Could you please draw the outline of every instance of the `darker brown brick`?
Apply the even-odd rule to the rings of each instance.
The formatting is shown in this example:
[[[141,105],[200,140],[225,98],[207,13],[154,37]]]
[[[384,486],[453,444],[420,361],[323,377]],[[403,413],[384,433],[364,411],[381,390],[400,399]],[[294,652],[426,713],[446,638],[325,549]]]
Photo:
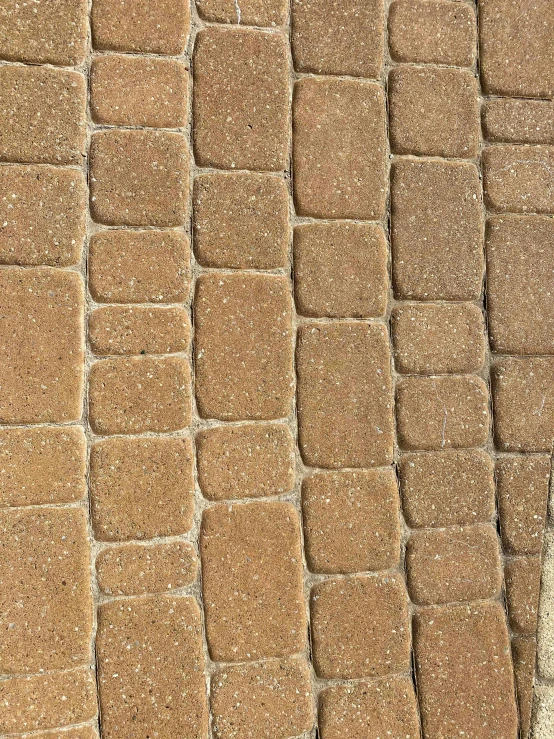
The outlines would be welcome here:
[[[537,616],[539,600],[541,569],[540,557],[526,557],[507,560],[505,567],[505,574],[506,596],[510,626],[513,632],[535,635],[537,626]]]
[[[517,637],[512,640],[512,656],[514,667],[514,673],[519,711],[521,736],[527,737],[530,729],[535,671],[536,653],[537,649],[536,640],[532,638],[522,637]]]
[[[196,5],[200,16],[205,20],[218,23],[228,23],[257,26],[265,26],[270,27],[281,26],[286,23],[288,14],[288,3],[284,0],[241,0],[239,5],[232,0],[196,0]]]
[[[533,213],[554,213],[554,197],[552,190],[554,183],[554,146],[529,146],[497,145],[484,149],[482,158],[485,202],[489,210],[496,212]]]
[[[554,144],[554,105],[552,101],[540,100],[522,100],[505,98],[485,100],[481,109],[484,138],[492,142],[498,142],[528,144]]]

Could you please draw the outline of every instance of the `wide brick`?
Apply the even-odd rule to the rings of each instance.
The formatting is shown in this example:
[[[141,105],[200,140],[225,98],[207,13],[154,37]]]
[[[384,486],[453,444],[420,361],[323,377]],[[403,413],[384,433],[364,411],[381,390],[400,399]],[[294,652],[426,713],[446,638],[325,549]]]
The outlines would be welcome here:
[[[289,416],[293,392],[293,356],[292,303],[288,279],[280,276],[213,273],[201,276],[197,282],[194,306],[196,339],[196,396],[200,415],[205,418],[217,418],[223,420],[271,419]]]
[[[494,212],[535,213],[554,213],[554,196],[552,192],[554,163],[554,146],[529,146],[497,145],[484,149],[482,159],[484,183],[484,197],[487,208]]]
[[[182,226],[186,220],[189,183],[189,154],[185,137],[178,133],[141,130],[111,130],[98,132],[92,135],[90,151],[90,171],[91,213],[93,219],[106,225],[157,226]]]
[[[333,324],[306,325],[299,329],[297,347],[299,445],[304,462],[310,466],[330,468],[386,466],[392,462],[394,437],[392,380],[390,370],[390,355],[388,335],[384,326],[357,322],[337,322]]]
[[[416,679],[424,737],[471,736],[481,739],[515,739],[518,723],[510,648],[504,613],[501,604],[488,602],[463,605],[435,607],[423,610],[416,614],[414,626],[414,643],[416,670]]]
[[[4,65],[0,67],[0,161],[83,165],[86,146],[86,83],[82,74],[71,71],[63,71],[45,67]]]
[[[490,521],[495,514],[495,498],[494,467],[491,457],[482,450],[453,450],[443,452],[402,454],[398,464],[398,473],[402,498],[403,512],[409,526],[413,528],[442,527]]]
[[[432,300],[474,300],[480,297],[484,268],[483,249],[483,221],[479,174],[475,166],[468,163],[408,160],[398,160],[393,163],[391,183],[391,231],[393,278],[395,294],[399,299]]]
[[[552,101],[540,100],[521,100],[508,98],[485,100],[481,109],[482,126],[485,139],[492,142],[498,142],[528,144],[554,144],[554,105]]]
[[[302,577],[302,558],[298,514],[290,503],[254,502],[248,504],[229,506],[223,503],[208,509],[203,514],[200,538],[200,548],[202,563],[202,579],[207,639],[211,657],[215,661],[237,661],[254,660],[266,657],[281,657],[303,651],[306,645],[306,621]]]
[[[476,22],[475,11],[469,4],[444,0],[396,0],[390,5],[388,23],[388,36],[390,52],[393,59],[400,62],[425,63],[469,67],[474,63],[476,48]]]
[[[540,557],[520,557],[506,561],[505,569],[506,598],[508,609],[510,627],[514,632],[534,635],[536,631],[539,599],[541,566]]]
[[[398,439],[402,448],[410,450],[435,450],[453,448],[467,448],[484,446],[488,438],[489,430],[488,388],[481,378],[470,376],[452,376],[450,377],[411,377],[403,379],[397,386],[396,406]]]
[[[197,165],[226,169],[243,169],[278,171],[286,169],[288,158],[289,130],[289,69],[286,38],[281,34],[253,30],[212,28],[198,32],[194,53],[194,96],[193,100],[194,136],[194,147]]]
[[[319,218],[377,220],[384,214],[387,176],[386,167],[385,104],[383,90],[379,85],[363,81],[307,78],[295,83],[293,104],[293,139],[294,195],[298,214]]]
[[[283,424],[249,424],[238,426],[220,426],[200,431],[196,437],[198,480],[202,495],[210,500],[217,500],[260,497],[285,494],[293,490],[295,480],[294,443],[290,429]]]
[[[175,431],[187,427],[191,421],[191,376],[189,363],[181,357],[155,358],[122,358],[100,361],[92,366],[89,378],[89,405],[90,423],[94,432],[101,435]]]
[[[86,491],[86,441],[82,427],[43,427],[22,429],[12,428],[0,429],[0,507],[19,506],[74,502],[84,498]]]
[[[545,536],[545,544],[542,562],[541,585],[538,619],[538,672],[540,677],[550,680],[554,680],[554,531],[549,531]]]
[[[470,601],[497,597],[500,593],[502,584],[502,573],[498,537],[495,529],[489,524],[478,525],[444,530],[429,530],[412,533],[407,545],[406,560],[409,593],[412,601],[420,605],[438,604],[459,601]]]
[[[518,704],[520,721],[520,732],[523,737],[527,737],[529,732],[531,720],[531,712],[533,700],[536,654],[537,648],[536,639],[525,637],[512,638],[512,657],[514,668],[514,674]]]
[[[389,75],[390,137],[392,153],[467,158],[477,157],[479,138],[479,114],[477,82],[472,72],[458,69],[401,67],[393,68]]]
[[[197,559],[195,550],[192,544],[185,542],[170,542],[170,543],[150,545],[126,545],[103,550],[96,559],[96,569],[99,589],[108,595],[140,595],[148,593],[160,593],[189,585],[195,580],[197,571]]]
[[[196,0],[196,4],[200,17],[208,21],[219,23],[234,23],[245,25],[274,27],[283,25],[287,22],[288,10],[288,3],[284,0],[241,0],[240,5],[232,0]]]
[[[284,179],[267,175],[242,172],[201,175],[195,179],[193,197],[194,219],[194,247],[196,259],[204,266],[243,269],[273,269],[287,266],[289,245],[289,195]]]
[[[190,19],[189,3],[185,0],[156,0],[155,4],[147,0],[92,0],[92,41],[95,49],[171,55],[180,55],[184,51],[189,33]]]
[[[294,230],[294,280],[297,311],[302,315],[316,317],[368,317],[383,316],[386,310],[389,286],[388,271],[388,250],[382,227],[372,224],[342,223],[312,223],[299,226]]]
[[[181,61],[150,58],[131,57],[120,55],[111,55],[94,58],[92,63],[90,77],[91,114],[95,122],[102,124],[125,126],[143,126],[165,128],[176,128],[185,126],[187,119],[188,73]]]
[[[92,605],[90,587],[90,565],[86,518],[83,509],[51,509],[9,510],[0,511],[0,584],[0,620],[4,626],[0,633],[0,673],[36,673],[46,670],[64,669],[89,662],[92,625]]]
[[[142,736],[185,736],[189,739],[205,739],[208,734],[208,714],[205,683],[201,620],[198,605],[192,597],[150,596],[145,598],[118,600],[99,606],[97,639],[98,677],[102,723],[102,736],[106,739]]]
[[[11,267],[0,269],[0,423],[57,423],[80,420],[82,410],[83,366],[83,331],[84,292],[81,278],[77,273],[45,268],[24,269]]]
[[[398,564],[400,557],[399,497],[395,476],[392,469],[348,471],[318,473],[304,478],[302,485],[302,505],[305,547],[308,566],[312,572],[332,574],[337,573],[350,573],[393,568]]]
[[[378,79],[380,75],[383,62],[383,21],[384,13],[383,0],[298,0],[292,0],[292,47],[295,69],[300,72],[330,75],[345,75]]]
[[[407,596],[403,579],[399,574],[348,577],[344,579],[328,579],[312,587],[310,604],[313,659],[316,674],[322,679],[376,677],[408,671],[410,660],[410,631]]]
[[[171,307],[121,306],[107,306],[92,312],[89,319],[89,340],[93,353],[103,355],[125,355],[166,354],[186,351],[190,338],[190,320],[184,307],[180,306]]]
[[[312,693],[309,668],[304,659],[295,658],[286,660],[269,660],[265,662],[220,668],[212,675],[210,701],[213,718],[212,725],[215,737],[222,739],[232,736],[236,739],[287,739],[311,730],[313,723]]]
[[[190,279],[190,251],[188,239],[182,233],[174,231],[122,231],[109,230],[94,235],[90,241],[89,260],[89,288],[94,299],[99,302],[112,303],[140,303],[144,302],[161,303],[185,302],[188,298]]]
[[[392,326],[396,371],[405,374],[425,374],[470,373],[478,371],[483,366],[485,358],[485,328],[482,310],[474,304],[467,303],[454,305],[418,304],[405,304],[395,308],[392,314]]]
[[[7,165],[0,167],[0,191],[4,193],[0,199],[0,264],[67,266],[76,264],[80,261],[85,232],[86,200],[86,184],[83,174],[73,169],[64,169],[56,167]]]
[[[96,538],[102,541],[112,541],[136,539],[149,539],[160,536],[173,536],[183,534],[191,528],[193,521],[193,455],[191,441],[185,438],[119,438],[103,440],[92,445],[90,467],[91,510],[92,522]]]

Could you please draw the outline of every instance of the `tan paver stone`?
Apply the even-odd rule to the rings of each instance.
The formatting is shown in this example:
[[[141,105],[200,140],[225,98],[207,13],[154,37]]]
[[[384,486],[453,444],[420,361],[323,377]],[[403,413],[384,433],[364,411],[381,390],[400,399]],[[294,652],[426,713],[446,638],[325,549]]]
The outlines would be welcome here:
[[[208,21],[219,23],[229,23],[247,25],[272,27],[284,25],[287,21],[288,11],[288,3],[284,0],[241,0],[240,5],[231,0],[196,0],[196,4],[200,17]]]
[[[34,733],[31,739],[98,739],[98,734],[92,725],[83,725],[76,727],[72,727],[68,729],[63,729]],[[28,736],[24,739],[30,739]]]
[[[235,506],[223,504],[207,509],[203,515],[200,539],[203,594],[207,639],[211,657],[215,661],[237,661],[254,660],[266,657],[280,657],[304,651],[307,631],[302,579],[302,562],[298,514],[291,504],[276,502],[254,502]]]
[[[554,730],[552,724],[552,716],[554,713],[554,685],[536,685],[534,689],[534,694],[532,718],[532,739],[552,739],[554,736]]]
[[[102,124],[126,126],[143,126],[165,128],[185,127],[187,119],[188,71],[180,61],[163,59],[132,57],[120,55],[111,55],[93,58],[90,75],[91,114],[95,122]]]
[[[530,146],[496,145],[484,149],[482,159],[484,186],[484,198],[488,209],[493,212],[536,213],[554,213],[554,197],[552,190],[554,183],[554,146]]]
[[[494,517],[495,509],[494,465],[490,456],[482,450],[454,450],[441,452],[402,454],[398,464],[398,471],[404,515],[409,526],[413,528],[442,527],[490,521]]]
[[[0,224],[0,264],[68,266],[75,265],[80,261],[85,232],[86,198],[86,183],[82,173],[73,169],[63,169],[57,167],[8,165],[0,167]]]
[[[536,629],[539,598],[541,565],[540,557],[519,557],[507,561],[504,570],[506,590],[506,597],[510,626],[513,632],[535,635]]]
[[[217,418],[223,420],[264,420],[285,417],[290,414],[293,391],[293,354],[292,303],[289,282],[285,276],[213,273],[201,276],[197,282],[194,306],[196,341],[195,351],[196,371],[196,397],[200,415],[205,418]]]
[[[64,0],[60,2],[21,2],[17,0],[4,0],[0,9],[0,58],[10,60],[38,64],[52,64],[66,66],[79,66],[84,60],[86,51],[87,33],[87,0]]]
[[[92,604],[90,588],[90,572],[89,549],[84,509],[51,509],[9,510],[0,511],[0,620],[4,626],[0,632],[0,673],[36,673],[43,670],[63,669],[87,663],[90,658],[90,645],[92,629]]]
[[[294,658],[286,660],[270,660],[266,662],[221,668],[214,673],[211,679],[211,709],[213,714],[212,725],[214,735],[220,739],[226,739],[231,736],[237,739],[287,739],[311,730],[313,723],[313,711],[309,668],[303,659]]]
[[[493,99],[484,101],[481,110],[481,115],[484,138],[489,141],[496,142],[531,144],[554,144],[554,105],[551,101],[539,100]]]
[[[84,292],[81,278],[77,273],[45,268],[29,268],[7,267],[0,270],[0,423],[57,423],[80,420],[82,409],[83,369],[83,326]]]
[[[420,374],[470,373],[479,371],[484,364],[485,356],[485,325],[482,311],[476,304],[467,303],[454,305],[418,304],[405,304],[394,309],[392,315],[392,328],[396,371],[405,374]]]
[[[393,153],[466,158],[477,157],[479,138],[479,114],[477,82],[473,73],[467,70],[426,67],[422,68],[401,66],[393,69],[389,75],[390,141]]]
[[[136,539],[149,539],[159,536],[173,536],[185,533],[191,528],[193,520],[193,454],[191,440],[184,438],[118,438],[103,440],[92,445],[90,465],[91,515],[96,538],[102,541],[112,541]]]
[[[402,448],[409,450],[433,450],[480,447],[485,445],[489,432],[488,390],[482,378],[471,376],[445,376],[443,377],[406,377],[398,384],[396,398],[398,440]]]
[[[74,502],[84,498],[86,491],[86,442],[82,427],[42,427],[21,429],[15,428],[0,428],[0,507],[19,506]]]
[[[394,573],[326,580],[312,587],[310,604],[313,659],[316,674],[322,679],[374,677],[403,672],[409,670],[410,654],[410,631],[406,590],[402,576]]]
[[[99,606],[97,643],[98,677],[102,723],[102,735],[104,739],[121,739],[125,737],[147,736],[186,737],[192,739],[205,739],[208,735],[208,719],[200,613],[196,601],[190,597],[150,596],[142,598],[118,600]]]
[[[140,130],[111,130],[94,133],[91,140],[90,155],[90,169],[91,215],[95,221],[108,225],[145,226],[180,226],[184,224],[187,214],[189,153],[185,137],[181,133]]]
[[[92,312],[89,319],[89,340],[93,353],[101,355],[125,355],[166,354],[186,351],[190,338],[190,321],[185,308],[178,306],[173,307],[119,306],[107,306]]]
[[[299,329],[297,345],[299,444],[305,465],[326,468],[386,466],[392,462],[394,432],[392,383],[390,369],[390,355],[388,335],[384,326],[357,322],[336,322],[332,324],[316,324],[303,326]]]
[[[194,219],[194,248],[196,258],[202,266],[241,269],[271,269],[288,266],[289,236],[289,195],[284,179],[264,174],[239,172],[201,175],[195,179],[193,197]]]
[[[512,638],[512,657],[514,669],[514,674],[520,722],[520,732],[523,737],[527,737],[529,733],[531,718],[531,713],[533,698],[533,688],[535,668],[537,644],[535,638],[522,637]]]
[[[87,667],[70,671],[4,680],[0,681],[0,730],[4,734],[10,734],[64,726],[84,722],[95,717],[97,712],[96,695],[96,685],[94,672]]]
[[[474,9],[468,4],[446,0],[396,0],[390,5],[388,23],[388,37],[391,56],[395,61],[402,62],[441,64],[462,67],[470,67],[474,62],[476,50],[476,19]]]
[[[541,677],[550,680],[554,679],[554,547],[554,531],[550,531],[545,536],[545,544],[542,562],[541,585],[538,619],[538,672]]]
[[[480,296],[484,269],[483,242],[483,222],[479,174],[475,166],[469,163],[408,160],[396,160],[393,164],[391,178],[391,233],[394,288],[397,298],[421,300],[476,300]]]
[[[36,66],[4,65],[0,67],[0,161],[30,163],[72,164],[83,165],[86,146],[86,81],[81,73]]]
[[[190,22],[190,14],[189,3],[184,0],[158,0],[154,3],[147,0],[92,0],[92,41],[95,49],[159,54],[166,55],[178,55],[184,52],[189,32]]]
[[[320,693],[319,704],[319,727],[321,739],[378,739],[387,735],[404,739],[415,739],[420,736],[418,712],[412,681],[404,675],[388,679],[329,687]]]
[[[388,271],[388,249],[382,228],[374,224],[342,223],[313,223],[299,226],[294,229],[294,280],[297,311],[302,315],[316,317],[368,317],[383,316],[386,310],[389,286]]]
[[[94,432],[101,435],[177,431],[191,424],[191,375],[188,361],[180,357],[154,358],[141,357],[111,359],[98,362],[92,366],[89,377],[89,403],[90,425]]]
[[[384,214],[387,185],[385,119],[385,101],[383,91],[379,85],[359,80],[342,80],[307,78],[295,83],[293,102],[293,135],[294,195],[298,214],[319,218],[377,220]]]
[[[194,86],[193,109],[194,150],[197,165],[226,169],[243,169],[278,171],[286,169],[288,158],[289,130],[289,67],[285,35],[256,30],[212,28],[198,32],[194,53]]]
[[[498,537],[495,529],[490,524],[480,524],[473,526],[436,530],[413,532],[407,544],[406,559],[408,586],[411,599],[415,604],[426,605],[493,598],[500,594],[503,579]]]
[[[346,75],[376,79],[380,77],[383,61],[383,48],[384,42],[383,25],[384,11],[383,0],[292,0],[292,50],[295,69],[300,72],[308,72],[327,75]]]
[[[399,498],[395,475],[392,469],[316,473],[304,478],[302,485],[302,505],[305,549],[308,566],[312,572],[331,574],[338,573],[352,573],[393,568],[400,562],[400,547]]]
[[[96,559],[96,569],[99,589],[109,595],[140,595],[148,593],[160,593],[189,585],[195,580],[197,571],[197,559],[195,550],[192,544],[185,542],[172,542],[146,546],[142,545],[126,545],[103,550]]]
[[[190,249],[188,240],[184,234],[174,231],[146,231],[108,230],[94,235],[91,239],[89,253],[89,287],[93,298],[99,302],[114,303],[140,303],[144,302],[161,303],[185,302],[188,298],[190,281]]]
[[[239,426],[220,426],[200,431],[196,437],[198,480],[202,494],[210,500],[219,500],[280,495],[292,491],[295,479],[294,456],[294,441],[288,427],[282,424],[248,424]]]
[[[424,736],[430,738],[467,735],[479,739],[516,739],[518,723],[510,648],[503,609],[499,603],[487,602],[462,605],[434,607],[420,611],[415,617],[414,630],[414,642],[417,686]]]

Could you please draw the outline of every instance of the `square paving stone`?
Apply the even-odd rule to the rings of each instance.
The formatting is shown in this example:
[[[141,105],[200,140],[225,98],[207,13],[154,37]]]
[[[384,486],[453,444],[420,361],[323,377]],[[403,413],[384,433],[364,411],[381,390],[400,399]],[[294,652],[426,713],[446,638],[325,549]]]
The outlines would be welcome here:
[[[552,192],[554,184],[554,146],[529,146],[497,145],[484,148],[482,159],[484,186],[484,198],[488,209],[493,212],[536,213],[554,213],[554,196]]]
[[[521,733],[524,737],[528,736],[531,722],[531,715],[533,699],[535,671],[536,655],[537,648],[536,639],[525,637],[512,638],[512,656],[514,667],[514,672],[520,721],[520,729]]]
[[[283,26],[287,22],[288,10],[288,3],[284,0],[241,0],[240,4],[230,0],[196,0],[196,6],[200,17],[207,21],[219,23],[227,23],[267,27]]]
[[[506,597],[510,626],[513,632],[526,634],[535,635],[537,627],[537,617],[539,601],[541,570],[541,562],[540,557],[517,557],[506,562],[504,572],[506,591]]]
[[[483,133],[486,140],[493,142],[517,143],[526,144],[554,144],[554,105],[552,101],[540,100],[522,100],[505,98],[507,99],[492,99],[484,101],[481,111]]]

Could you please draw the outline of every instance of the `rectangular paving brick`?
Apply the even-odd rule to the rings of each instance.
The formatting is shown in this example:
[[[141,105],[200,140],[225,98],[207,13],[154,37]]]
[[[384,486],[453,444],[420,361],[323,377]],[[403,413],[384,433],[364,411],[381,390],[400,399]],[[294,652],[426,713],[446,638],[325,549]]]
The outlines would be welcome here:
[[[382,88],[378,85],[359,80],[342,80],[305,78],[295,84],[293,102],[293,134],[294,196],[298,215],[320,218],[344,218],[366,220],[378,220],[384,214],[386,190],[385,100]]]
[[[536,639],[525,637],[512,638],[512,656],[514,668],[514,674],[519,712],[521,733],[524,737],[528,735],[531,722],[531,713],[533,700],[536,654],[537,648]]]
[[[484,137],[489,141],[501,143],[538,144],[554,144],[554,105],[552,101],[540,100],[522,100],[505,98],[485,100],[481,110],[481,116]]]
[[[504,573],[506,592],[506,597],[510,626],[513,632],[533,635],[536,633],[540,586],[541,564],[540,557],[519,557],[506,561]]]
[[[537,213],[554,213],[554,196],[552,192],[554,181],[554,147],[546,146],[529,146],[497,145],[484,148],[482,160],[484,184],[484,198],[488,209],[494,212]]]
[[[394,433],[393,424],[393,394],[390,370],[390,354],[388,336],[384,326],[357,322],[336,322],[332,324],[317,324],[302,326],[298,332],[297,349],[299,446],[305,465],[325,468],[386,466],[392,462]]]
[[[245,25],[274,27],[283,25],[287,22],[288,10],[288,3],[283,0],[241,0],[240,4],[236,4],[233,0],[196,0],[196,6],[200,17],[207,21],[219,23],[234,23]]]
[[[266,657],[283,657],[305,650],[307,630],[302,579],[302,558],[298,515],[291,503],[269,502],[254,502],[240,505],[220,504],[204,511],[200,536],[200,549],[202,564],[202,584],[208,646],[212,660],[230,662],[260,659]]]

